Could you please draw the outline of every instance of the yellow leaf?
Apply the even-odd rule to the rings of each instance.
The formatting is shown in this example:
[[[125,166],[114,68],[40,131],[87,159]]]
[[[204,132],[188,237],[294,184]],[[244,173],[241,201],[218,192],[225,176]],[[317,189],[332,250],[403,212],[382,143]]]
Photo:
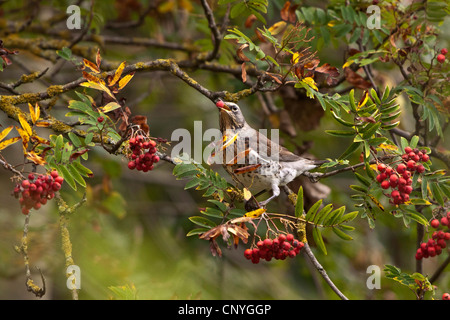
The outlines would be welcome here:
[[[125,67],[125,62],[122,62],[117,69],[114,75],[114,76],[108,84],[110,86],[112,86],[117,83],[117,82],[120,78],[122,74],[123,70]]]
[[[6,128],[0,133],[0,141],[4,139],[9,133],[12,130],[13,126],[10,126]]]
[[[380,148],[386,150],[394,151],[398,150],[398,147],[394,145],[382,143],[382,144],[379,145]]]
[[[262,208],[260,208],[246,213],[244,216],[245,217],[249,217],[256,218],[260,216],[265,212],[266,212],[266,209]]]
[[[103,113],[106,113],[119,108],[121,107],[118,103],[114,102],[111,102],[106,105],[100,108]]]
[[[38,165],[45,165],[46,163],[47,162],[43,158],[38,155],[33,151],[31,151],[27,153],[27,159],[31,160],[33,162]]]
[[[284,21],[279,21],[272,25],[268,30],[272,35],[276,35],[278,34],[285,29],[286,25],[286,22]]]
[[[30,126],[25,118],[22,114],[20,114],[18,115],[19,121],[22,127],[25,131],[28,136],[31,136],[32,134],[32,130]]]
[[[317,91],[318,89],[314,80],[312,77],[307,77],[302,79],[302,82],[306,83],[308,86]]]
[[[344,70],[347,66],[348,68],[352,63],[353,65],[353,61],[352,60],[348,60],[342,67]]]
[[[368,100],[368,92],[366,91],[365,90],[364,95],[362,101],[359,102],[357,108],[357,110],[361,110],[359,109],[361,108],[365,105]]]
[[[40,116],[40,109],[38,104],[36,103],[35,107],[34,107],[29,103],[28,102],[31,118],[34,125],[39,118]]]
[[[369,194],[368,195],[369,197],[375,205],[383,211],[384,211],[384,207],[383,206],[373,195]]]
[[[293,55],[292,60],[294,65],[295,64],[298,63],[300,59],[303,56],[300,53],[296,52]]]
[[[250,199],[252,195],[250,191],[246,188],[243,189],[243,194],[244,198],[246,201],[250,200]]]
[[[0,150],[2,150],[18,141],[22,138],[20,137],[15,137],[4,141],[0,143]]]
[[[83,62],[85,66],[89,68],[96,73],[99,73],[100,71],[98,67],[92,62],[86,59],[83,59]]]
[[[16,130],[17,130],[22,139],[23,148],[24,154],[26,154],[26,150],[28,146],[28,144],[30,137],[26,132],[26,131],[21,128],[16,126]]]
[[[329,21],[327,25],[330,27],[334,27],[336,25],[337,21],[338,20],[333,20]]]
[[[128,83],[132,78],[134,76],[134,72],[132,73],[131,73],[122,78],[119,82],[119,90],[123,89]]]
[[[80,85],[85,87],[102,91],[106,92],[108,95],[115,99],[114,95],[111,92],[104,84],[87,81],[89,82],[84,82],[80,84]]]

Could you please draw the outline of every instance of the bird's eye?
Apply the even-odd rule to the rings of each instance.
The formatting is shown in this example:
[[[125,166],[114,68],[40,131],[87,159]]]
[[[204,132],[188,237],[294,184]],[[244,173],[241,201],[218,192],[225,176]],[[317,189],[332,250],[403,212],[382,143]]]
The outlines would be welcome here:
[[[236,111],[239,109],[235,106],[233,106],[232,109],[232,111]]]

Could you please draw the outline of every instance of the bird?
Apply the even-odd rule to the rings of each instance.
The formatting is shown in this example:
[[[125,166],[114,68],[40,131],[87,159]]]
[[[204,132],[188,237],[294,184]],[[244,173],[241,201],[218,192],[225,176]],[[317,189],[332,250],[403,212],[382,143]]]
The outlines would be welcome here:
[[[240,107],[236,103],[217,100],[216,105],[219,111],[219,125],[222,136],[222,142],[216,150],[216,154],[221,156],[220,160],[224,168],[233,178],[237,182],[241,184],[248,189],[259,191],[258,195],[265,191],[272,190],[272,195],[264,201],[259,202],[259,206],[264,207],[272,200],[280,195],[280,187],[285,186],[299,176],[314,169],[329,161],[327,160],[314,160],[305,158],[295,154],[264,135],[250,126],[246,121]],[[218,149],[223,152],[218,152]]]

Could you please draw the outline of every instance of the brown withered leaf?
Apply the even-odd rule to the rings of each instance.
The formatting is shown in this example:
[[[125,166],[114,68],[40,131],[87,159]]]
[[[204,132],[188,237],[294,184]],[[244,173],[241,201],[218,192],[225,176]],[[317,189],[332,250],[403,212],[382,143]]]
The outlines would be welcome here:
[[[325,75],[326,81],[327,84],[331,86],[332,85],[337,82],[337,77],[339,77],[339,70],[335,67],[327,63],[326,63],[321,66],[314,69],[315,72]]]
[[[211,253],[213,256],[217,256],[222,257],[222,252],[216,241],[213,239],[211,240],[210,241],[210,249]]]
[[[296,23],[297,20],[296,9],[300,6],[297,4],[293,5],[292,4],[289,8],[288,17],[289,22],[294,23],[292,24]]]
[[[345,69],[344,67],[344,73],[346,80],[356,88],[363,89],[363,90],[368,89],[372,87],[371,83],[367,81],[361,76],[350,68],[346,67]]]
[[[291,5],[290,1],[286,1],[283,7],[280,12],[281,19],[285,21],[288,21],[289,19],[289,13],[290,5]]]
[[[142,129],[147,135],[149,131],[149,127],[147,123],[147,116],[137,115],[135,116],[134,116],[130,119],[131,123],[138,125],[139,125],[140,129]]]
[[[243,44],[237,49],[236,53],[239,60],[244,62],[246,61],[250,61],[250,59],[244,55],[243,50],[250,46],[246,43],[244,44]]]
[[[247,28],[251,28],[253,24],[257,19],[257,17],[253,14],[252,14],[248,16],[245,22],[244,26]]]
[[[83,63],[86,67],[90,68],[93,72],[98,73],[100,72],[99,67],[98,69],[97,65],[92,62],[88,60],[83,58]]]
[[[89,151],[89,149],[86,149],[82,150],[72,153],[70,157],[70,161],[76,160],[78,157],[84,154]]]
[[[242,81],[244,84],[247,80],[247,74],[245,66],[245,62],[241,64],[241,75]]]

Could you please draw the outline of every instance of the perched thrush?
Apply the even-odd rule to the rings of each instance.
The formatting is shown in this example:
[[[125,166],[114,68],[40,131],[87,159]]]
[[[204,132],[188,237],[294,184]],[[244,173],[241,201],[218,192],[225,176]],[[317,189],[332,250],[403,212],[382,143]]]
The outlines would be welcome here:
[[[258,192],[272,189],[273,195],[266,200],[259,203],[259,205],[264,206],[274,198],[280,195],[280,186],[284,186],[300,175],[319,166],[327,161],[310,160],[297,155],[268,138],[263,134],[251,127],[246,121],[238,105],[234,103],[219,101],[216,104],[219,110],[219,123],[223,139],[220,150],[221,160],[225,169],[231,176],[245,187],[254,190]]]

